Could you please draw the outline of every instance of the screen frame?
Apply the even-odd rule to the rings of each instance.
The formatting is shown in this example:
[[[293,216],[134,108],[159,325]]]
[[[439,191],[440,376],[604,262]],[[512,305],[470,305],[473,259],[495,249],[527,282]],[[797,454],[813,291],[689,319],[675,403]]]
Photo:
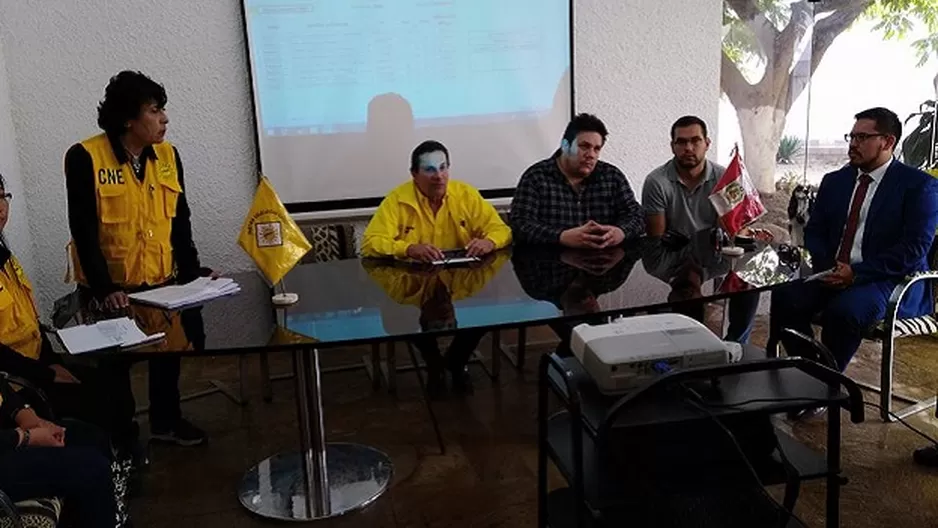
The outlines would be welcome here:
[[[261,156],[257,96],[252,64],[252,59],[245,0],[239,0],[241,14],[242,32],[247,62],[247,71],[250,90],[251,118],[255,151],[255,160],[256,176],[259,184],[263,171]],[[336,217],[342,217],[341,212],[358,209],[376,208],[385,197],[370,197],[330,200],[284,203],[289,214],[337,212]],[[571,120],[576,114],[575,69],[575,35],[574,0],[568,0],[569,32],[570,96]],[[508,198],[513,196],[515,187],[489,189],[479,189],[482,196],[487,199]]]

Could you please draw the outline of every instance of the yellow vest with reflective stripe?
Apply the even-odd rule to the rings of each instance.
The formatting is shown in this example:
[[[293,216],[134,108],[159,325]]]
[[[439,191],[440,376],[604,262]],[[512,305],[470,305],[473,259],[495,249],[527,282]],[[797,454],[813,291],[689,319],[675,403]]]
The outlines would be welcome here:
[[[107,135],[101,134],[85,140],[81,144],[91,156],[94,174],[98,219],[99,244],[107,264],[112,283],[123,288],[133,288],[144,284],[153,285],[161,284],[174,277],[174,264],[170,239],[172,223],[181,191],[173,146],[168,142],[153,144],[157,159],[146,158],[143,182],[136,178],[129,160],[123,165],[117,160]],[[71,253],[75,281],[87,286],[86,279],[82,273],[76,249],[72,242]]]
[[[0,272],[0,342],[24,356],[34,359],[39,357],[41,350],[41,333],[31,284],[17,260],[12,255]]]

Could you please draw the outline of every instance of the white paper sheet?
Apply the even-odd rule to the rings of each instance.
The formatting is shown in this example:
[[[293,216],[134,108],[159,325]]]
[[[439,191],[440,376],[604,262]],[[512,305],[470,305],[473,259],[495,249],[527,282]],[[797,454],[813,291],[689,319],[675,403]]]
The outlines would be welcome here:
[[[129,348],[157,341],[165,337],[163,332],[148,336],[139,328],[134,320],[125,317],[116,319],[103,320],[91,325],[80,325],[63,329],[57,331],[58,335],[68,352],[73,355],[113,348]]]

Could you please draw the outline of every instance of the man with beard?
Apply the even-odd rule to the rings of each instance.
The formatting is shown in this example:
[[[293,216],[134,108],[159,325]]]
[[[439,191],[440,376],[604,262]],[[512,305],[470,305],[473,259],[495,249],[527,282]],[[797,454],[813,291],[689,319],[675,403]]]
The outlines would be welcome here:
[[[718,218],[715,210],[709,200],[710,193],[724,172],[726,168],[706,159],[706,154],[711,143],[705,122],[696,116],[682,116],[671,126],[671,147],[674,157],[663,165],[655,169],[646,177],[642,191],[642,202],[645,213],[647,235],[652,236],[662,236],[668,231],[676,231],[689,238],[699,231],[716,227]]]
[[[875,322],[884,319],[888,300],[895,286],[910,274],[928,269],[927,257],[938,222],[938,179],[894,159],[894,151],[901,138],[901,123],[896,114],[886,108],[873,108],[856,114],[852,131],[847,134],[849,164],[837,171],[825,175],[819,187],[814,210],[805,228],[805,247],[810,252],[814,272],[831,271],[818,281],[796,283],[772,292],[771,333],[780,338],[789,356],[811,356],[801,343],[780,334],[780,329],[789,328],[813,336],[812,320],[821,313],[821,340],[832,352],[840,370],[845,370],[859,346],[865,331]],[[909,287],[898,310],[899,319],[931,314],[933,302],[924,282]],[[817,409],[794,416],[800,418],[818,414],[824,409]]]
[[[682,116],[671,127],[671,147],[674,157],[648,174],[643,185],[642,198],[646,221],[646,230],[649,237],[662,237],[668,232],[680,234],[682,239],[695,240],[701,239],[702,233],[718,227],[718,216],[709,199],[712,190],[725,171],[724,167],[707,159],[706,154],[711,143],[705,122],[697,116]],[[758,306],[759,294],[739,294],[728,301],[729,326],[725,339],[742,343],[748,342]],[[702,238],[709,240],[709,235]]]

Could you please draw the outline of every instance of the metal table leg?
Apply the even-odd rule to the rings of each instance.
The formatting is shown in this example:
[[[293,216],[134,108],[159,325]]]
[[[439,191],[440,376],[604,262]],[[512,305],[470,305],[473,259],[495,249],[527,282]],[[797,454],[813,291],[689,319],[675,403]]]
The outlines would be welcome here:
[[[294,356],[295,381],[300,429],[301,451],[274,455],[262,461],[244,475],[239,490],[239,499],[244,507],[262,517],[281,520],[310,521],[339,516],[362,508],[376,500],[388,487],[393,471],[392,465],[387,455],[369,446],[347,443],[326,444],[323,420],[318,349],[297,351]]]
[[[826,481],[826,528],[840,528],[840,489],[842,484],[841,467],[841,407],[837,405],[831,407],[827,415],[827,469],[828,473]]]

